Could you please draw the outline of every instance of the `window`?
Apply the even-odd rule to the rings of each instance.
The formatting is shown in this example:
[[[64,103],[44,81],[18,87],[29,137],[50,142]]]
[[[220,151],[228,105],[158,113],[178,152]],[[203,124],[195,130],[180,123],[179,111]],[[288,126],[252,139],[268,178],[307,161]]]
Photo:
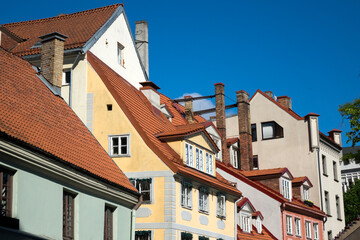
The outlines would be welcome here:
[[[329,194],[326,190],[325,192],[325,211],[327,215],[330,215],[330,207],[329,198]]]
[[[282,193],[284,197],[285,198],[289,200],[291,200],[292,196],[291,195],[291,183],[290,181],[286,179],[282,179]]]
[[[112,104],[107,104],[107,109],[108,111],[112,111]]]
[[[211,154],[207,153],[206,154],[206,172],[212,175],[214,174],[213,171],[213,158]]]
[[[185,143],[185,156],[186,164],[189,166],[193,167],[193,146],[191,144]]]
[[[305,221],[305,225],[306,237],[307,239],[311,239],[311,222],[307,221]]]
[[[341,214],[340,203],[340,199],[338,195],[336,195],[336,203],[337,215],[337,219],[341,220]]]
[[[198,240],[209,240],[209,238],[204,236],[200,236],[199,235]]]
[[[332,231],[328,231],[327,233],[328,235],[328,239],[330,240],[334,239],[332,237]]]
[[[66,240],[70,240],[74,239],[74,201],[75,195],[71,193],[64,191],[63,194],[63,239]]]
[[[336,161],[333,161],[333,168],[334,180],[338,181],[337,169],[337,165]]]
[[[113,208],[106,205],[105,204],[104,222],[104,240],[112,240],[113,238],[113,213],[114,209]]]
[[[185,232],[181,232],[181,240],[192,240],[193,239],[193,235],[190,233]]]
[[[135,231],[135,240],[151,240],[151,231],[149,230],[145,231]]]
[[[1,199],[1,216],[11,217],[12,215],[11,209],[12,205],[12,180],[14,172],[13,172],[3,169],[0,168],[0,180],[1,194],[2,192]]]
[[[252,230],[251,220],[251,216],[249,215],[241,214],[241,229],[245,232],[246,232],[250,233]]]
[[[251,128],[252,142],[256,142],[257,141],[257,137],[256,124],[251,124]]]
[[[131,135],[128,134],[124,135],[110,136],[110,155],[113,156],[129,156],[130,154],[129,140],[130,136]]]
[[[71,82],[71,69],[65,69],[67,70],[63,70],[62,85],[69,85]]]
[[[304,201],[307,200],[309,200],[309,188],[304,186],[303,187],[303,197]]]
[[[274,122],[270,122],[262,123],[262,135],[264,140],[266,139],[283,138],[283,128],[275,122],[273,121]]]
[[[230,154],[231,164],[232,164],[234,168],[238,168],[238,149],[232,146],[230,148]]]
[[[219,139],[215,138],[213,138],[214,141],[219,149],[219,153],[218,151],[215,155],[215,158],[218,160],[220,160],[222,152],[221,154],[222,145],[221,147],[221,141]]]
[[[209,189],[206,187],[199,187],[199,211],[208,213],[207,212],[209,211],[208,205]]]
[[[151,192],[152,178],[138,179],[132,179],[131,177],[130,181],[139,192],[140,193],[142,194],[143,199],[143,203],[151,203]]]
[[[258,155],[254,155],[253,158],[253,167],[254,171],[255,169],[259,169],[258,160]]]
[[[190,182],[184,181],[182,182],[181,195],[181,204],[183,207],[190,208],[192,207],[192,183]]]
[[[301,237],[301,220],[299,218],[295,218],[295,235],[299,237]]]
[[[203,171],[203,150],[202,150],[198,148],[197,147],[195,151],[196,155],[195,157],[196,161],[196,169]]]
[[[286,224],[287,234],[289,235],[293,235],[293,230],[292,221],[292,217],[290,216],[286,216]]]
[[[327,171],[326,156],[324,155],[322,155],[322,163],[323,171],[323,175],[327,176]]]
[[[226,216],[226,208],[225,203],[226,205],[226,200],[225,195],[221,194],[218,194],[217,197],[217,216],[221,218],[225,218]]]
[[[257,231],[260,235],[262,232],[262,224],[260,216],[259,218],[258,216],[255,223],[257,230]]]
[[[318,223],[314,223],[313,226],[314,236],[314,240],[318,240],[319,238],[319,230]]]
[[[118,48],[117,52],[118,64],[119,64],[124,67],[125,63],[124,58],[124,46],[122,44],[118,43]]]

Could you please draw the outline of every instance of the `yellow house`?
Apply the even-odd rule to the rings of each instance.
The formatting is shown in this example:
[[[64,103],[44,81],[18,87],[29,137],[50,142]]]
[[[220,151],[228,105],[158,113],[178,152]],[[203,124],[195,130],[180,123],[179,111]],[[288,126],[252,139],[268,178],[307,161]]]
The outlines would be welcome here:
[[[206,122],[202,118],[196,117],[193,124],[189,124],[176,109],[182,107],[178,105],[171,109],[165,104],[159,103],[170,100],[157,92],[158,87],[151,82],[145,82],[139,91],[89,51],[87,57],[87,94],[93,94],[93,119],[92,132],[116,163],[143,195],[143,203],[137,212],[135,239],[212,239],[235,239],[235,202],[241,197],[241,193],[234,186],[219,175],[216,171],[215,156],[220,150],[213,139],[219,139],[220,135],[212,123]]]

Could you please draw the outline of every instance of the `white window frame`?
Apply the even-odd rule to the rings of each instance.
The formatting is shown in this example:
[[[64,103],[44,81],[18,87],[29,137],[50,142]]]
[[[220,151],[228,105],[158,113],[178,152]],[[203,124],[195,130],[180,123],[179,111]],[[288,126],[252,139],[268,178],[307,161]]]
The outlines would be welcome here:
[[[182,207],[191,209],[192,207],[192,187],[189,187],[185,186],[184,181],[182,181],[181,186],[181,205]]]
[[[303,198],[304,202],[305,200],[309,200],[309,188],[305,186],[303,186]]]
[[[186,165],[193,167],[194,167],[193,150],[193,145],[189,144],[190,143],[185,143],[185,161]]]
[[[238,151],[236,147],[235,149],[232,145],[230,148],[230,154],[231,164],[232,164],[234,168],[238,168]]]
[[[208,213],[209,211],[209,193],[204,192],[199,189],[199,211],[201,212]]]
[[[294,222],[295,224],[295,234],[297,237],[301,237],[301,219],[299,218],[295,218]]]
[[[240,216],[241,222],[241,228],[243,232],[245,232],[250,233],[252,230],[252,226],[251,222],[252,216],[248,214],[242,213],[240,214],[241,218]]]
[[[319,240],[319,224],[317,223],[313,223],[314,238],[314,240]]]
[[[117,46],[117,60],[118,64],[124,67],[125,63],[124,56],[124,51],[125,47],[120,43],[118,41]]]
[[[63,69],[62,82],[62,86],[67,86],[71,84],[72,78],[72,70],[71,68],[69,69]],[[67,72],[70,76],[70,80],[68,84],[66,81],[66,76]]]
[[[149,200],[144,200],[143,202],[144,204],[148,204],[153,203],[153,178],[151,178],[151,182],[149,184],[149,189],[147,190],[143,190],[142,187],[141,183],[146,181],[143,180],[145,179],[139,178],[133,178],[135,179],[130,179],[130,181],[133,185],[138,191],[140,193],[148,192],[149,194]],[[139,184],[137,188],[137,186],[138,182]]]
[[[311,239],[311,234],[312,236],[311,231],[311,222],[309,221],[305,221],[305,227],[306,237],[307,239]]]
[[[121,134],[119,135],[109,135],[109,155],[112,157],[129,157],[130,155],[130,134]],[[114,138],[118,138],[118,154],[115,154],[114,151],[113,140]],[[122,137],[127,139],[127,143],[126,145],[122,145],[121,142]],[[122,154],[121,152],[121,148],[123,147],[126,146],[126,153]]]
[[[257,230],[257,231],[260,235],[262,232],[262,222],[260,216],[258,216],[256,220],[256,223],[255,223]]]
[[[287,214],[286,219],[286,230],[288,235],[293,235],[293,231],[292,220],[292,216],[288,216]]]
[[[213,168],[213,158],[212,154],[211,154],[207,152],[206,153],[206,173],[213,175],[214,175]]]
[[[199,148],[195,147],[195,168],[199,170],[203,171],[204,167],[203,168],[204,163],[203,159],[204,157],[203,150]]]
[[[221,161],[222,161],[222,149],[221,151],[222,147],[221,144],[221,140],[216,137],[213,137],[213,139],[219,149],[219,152],[215,153],[215,159],[217,159]]]
[[[216,204],[217,208],[216,211],[217,217],[222,218],[226,218],[226,199],[225,195],[221,194],[218,194],[217,197],[217,206]]]
[[[292,197],[292,190],[291,181],[287,179],[283,178],[281,180],[282,191],[282,195],[285,196],[283,197],[291,201]]]

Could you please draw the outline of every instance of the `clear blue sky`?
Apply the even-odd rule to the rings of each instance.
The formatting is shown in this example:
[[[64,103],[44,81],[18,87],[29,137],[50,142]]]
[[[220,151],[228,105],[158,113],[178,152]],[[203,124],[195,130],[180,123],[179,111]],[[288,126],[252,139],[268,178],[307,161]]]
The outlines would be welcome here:
[[[218,1],[206,0],[188,1],[124,0],[125,8],[130,24],[134,29],[134,21],[147,19],[149,26],[150,80],[162,87],[160,91],[172,98],[176,98],[186,93],[197,93],[203,95],[210,95],[214,93],[214,83],[221,82],[225,83],[225,92],[228,97],[236,100],[235,91],[244,89],[252,96],[257,89],[273,91],[276,96],[288,95],[292,98],[293,110],[302,116],[312,112],[320,114],[320,130],[325,133],[336,127],[344,131],[348,130],[347,122],[342,120],[337,110],[339,105],[360,97],[360,1],[351,0],[343,1],[298,1],[254,0],[244,1],[228,0]],[[54,2],[41,0],[34,2],[21,0],[16,2],[6,1],[1,4],[0,24],[55,16],[60,13],[71,13],[120,2],[115,1],[83,0],[73,1],[63,0],[59,6]],[[343,133],[344,146],[346,139]],[[229,100],[226,104],[234,103]]]

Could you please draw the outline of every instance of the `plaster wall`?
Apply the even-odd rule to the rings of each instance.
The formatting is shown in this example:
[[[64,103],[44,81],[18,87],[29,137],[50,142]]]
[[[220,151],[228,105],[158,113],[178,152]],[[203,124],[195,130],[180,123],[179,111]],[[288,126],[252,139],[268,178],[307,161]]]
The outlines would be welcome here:
[[[325,196],[324,192],[327,191],[329,194],[329,198],[330,214],[328,215],[327,220],[324,227],[325,233],[324,235],[327,236],[327,231],[332,231],[332,236],[336,236],[345,226],[345,221],[343,200],[343,196],[341,178],[341,169],[340,160],[342,156],[342,152],[335,149],[324,141],[320,141],[320,157],[321,171],[322,191],[322,195],[324,210],[325,213]],[[337,213],[336,200],[336,196],[340,197],[339,198],[340,206],[340,217]],[[322,156],[325,156],[326,162],[326,174],[324,174],[322,160]],[[336,164],[336,175],[334,174],[333,167],[333,162],[337,163]]]
[[[222,175],[226,179],[231,182],[235,182],[237,187],[243,194],[243,196],[249,198],[256,209],[256,210],[261,212],[264,217],[263,224],[267,229],[269,229],[274,236],[279,239],[282,239],[282,223],[280,206],[280,202],[277,201],[253,187],[222,170],[218,168],[215,170]]]
[[[42,176],[40,173],[27,169],[23,166],[18,166],[9,161],[6,157],[2,156],[0,159],[0,164],[16,171],[13,177],[13,196],[12,217],[19,219],[20,225],[20,231],[22,231],[46,238],[53,239],[62,239],[63,211],[63,193],[64,189],[76,194],[74,211],[75,239],[99,239],[103,238],[104,230],[104,216],[105,204],[108,204],[116,208],[114,212],[114,239],[130,239],[131,229],[131,209],[125,207],[117,203],[110,201],[105,198],[101,198],[80,190],[75,186],[58,179],[57,180]]]
[[[140,61],[137,54],[130,28],[128,27],[126,18],[122,12],[111,25],[101,36],[97,41],[90,49],[90,51],[121,76],[131,83],[134,86],[138,89],[140,88],[139,82],[143,82],[147,80],[142,69]],[[119,42],[124,47],[124,51],[123,55],[125,63],[124,66],[118,63],[117,50]]]

